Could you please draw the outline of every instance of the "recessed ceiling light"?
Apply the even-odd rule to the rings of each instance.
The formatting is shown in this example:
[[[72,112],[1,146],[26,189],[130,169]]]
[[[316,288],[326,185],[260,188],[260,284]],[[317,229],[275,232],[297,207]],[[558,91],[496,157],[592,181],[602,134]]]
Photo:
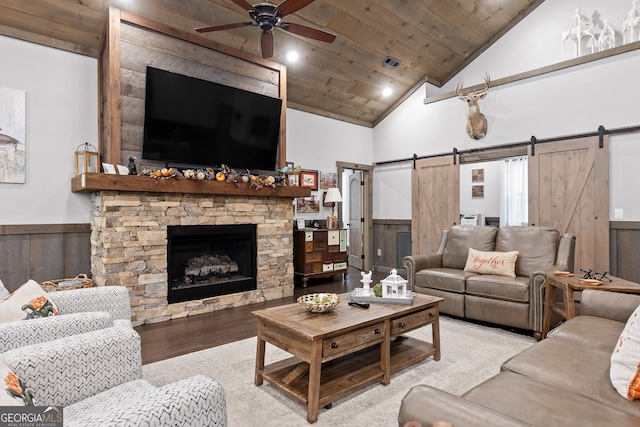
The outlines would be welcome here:
[[[289,51],[286,56],[288,61],[291,62],[295,62],[299,59],[299,55],[297,51]]]
[[[392,92],[392,89],[390,87],[385,87],[387,88],[383,89],[382,94],[384,97],[390,96]]]

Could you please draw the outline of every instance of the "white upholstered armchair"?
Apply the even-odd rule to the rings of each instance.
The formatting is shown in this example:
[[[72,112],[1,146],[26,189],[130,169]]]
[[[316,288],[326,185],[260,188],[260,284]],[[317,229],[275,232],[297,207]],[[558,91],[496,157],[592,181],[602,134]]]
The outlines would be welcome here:
[[[10,368],[31,392],[36,404],[40,406],[64,406],[64,426],[227,426],[227,416],[225,395],[221,385],[212,379],[199,375],[161,387],[156,387],[142,378],[140,336],[131,328],[110,327],[90,332],[69,336],[56,340],[17,348],[0,354],[0,361]]]
[[[0,323],[0,352],[6,351],[26,345],[44,342],[114,326],[131,328],[131,312],[129,295],[127,288],[120,286],[105,286],[47,293],[47,298],[51,300],[57,308],[60,315],[51,317]]]

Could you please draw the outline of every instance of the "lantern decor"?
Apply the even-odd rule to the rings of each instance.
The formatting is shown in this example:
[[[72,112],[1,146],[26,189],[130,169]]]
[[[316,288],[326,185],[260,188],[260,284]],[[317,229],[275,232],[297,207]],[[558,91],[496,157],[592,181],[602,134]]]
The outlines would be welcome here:
[[[86,173],[99,173],[100,156],[95,147],[86,142],[78,146],[74,154],[75,166],[75,176],[77,176]]]
[[[413,304],[413,293],[408,287],[408,281],[399,276],[396,269],[392,269],[390,275],[372,288],[370,287],[371,279],[371,272],[367,273],[361,272],[363,287],[353,289],[351,296],[351,303],[379,303],[402,304]]]
[[[326,222],[326,227],[329,229],[338,229],[338,219],[335,213],[335,203],[342,202],[342,198],[340,192],[338,188],[333,187],[328,189],[326,196],[324,200],[325,203],[332,203],[332,212],[327,215]]]
[[[407,298],[407,285],[408,281],[397,274],[397,269],[392,269],[390,275],[386,278],[381,281],[382,285],[382,298]]]

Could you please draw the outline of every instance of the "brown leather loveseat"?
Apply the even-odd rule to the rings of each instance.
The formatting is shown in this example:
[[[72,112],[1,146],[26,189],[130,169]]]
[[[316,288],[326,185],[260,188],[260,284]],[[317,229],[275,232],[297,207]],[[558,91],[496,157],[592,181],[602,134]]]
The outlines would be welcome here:
[[[640,303],[640,296],[590,289],[582,292],[581,315],[573,318],[552,331],[546,339],[528,348],[502,364],[501,372],[458,397],[427,385],[414,386],[403,399],[398,417],[399,427],[410,421],[420,422],[424,427],[438,421],[448,421],[456,427],[514,427],[518,426],[563,427],[607,426],[625,427],[640,426],[640,400],[629,400],[621,395],[612,384],[611,363],[614,353],[632,342],[624,340],[622,331]],[[635,372],[638,355],[631,350],[627,362],[629,372]]]
[[[455,316],[540,332],[542,328],[542,314],[545,279],[544,273],[555,270],[572,271],[575,246],[575,236],[571,234],[560,234],[555,228],[510,226],[501,228],[482,226],[459,225],[443,231],[439,248],[435,254],[408,256],[404,258],[410,288],[415,292],[441,297],[446,300],[440,304],[440,311]],[[515,267],[515,277],[490,274],[478,274],[464,270],[470,249],[487,252],[505,252],[518,251]]]

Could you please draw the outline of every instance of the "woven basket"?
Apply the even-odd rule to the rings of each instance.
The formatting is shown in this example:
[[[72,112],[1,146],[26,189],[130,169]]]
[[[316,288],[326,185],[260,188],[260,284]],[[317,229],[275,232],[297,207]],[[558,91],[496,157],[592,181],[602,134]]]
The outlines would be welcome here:
[[[322,294],[314,293],[300,296],[297,300],[307,311],[314,313],[327,313],[334,309],[338,305],[341,300],[340,295],[330,294]],[[314,301],[317,298],[324,295],[329,296],[335,295],[338,299],[336,300],[325,303],[318,303]]]
[[[84,288],[93,287],[93,283],[92,279],[89,279],[87,275],[83,273],[84,274],[80,274],[74,278],[53,280],[40,283],[40,286],[47,292],[53,292],[61,290],[66,290]]]

